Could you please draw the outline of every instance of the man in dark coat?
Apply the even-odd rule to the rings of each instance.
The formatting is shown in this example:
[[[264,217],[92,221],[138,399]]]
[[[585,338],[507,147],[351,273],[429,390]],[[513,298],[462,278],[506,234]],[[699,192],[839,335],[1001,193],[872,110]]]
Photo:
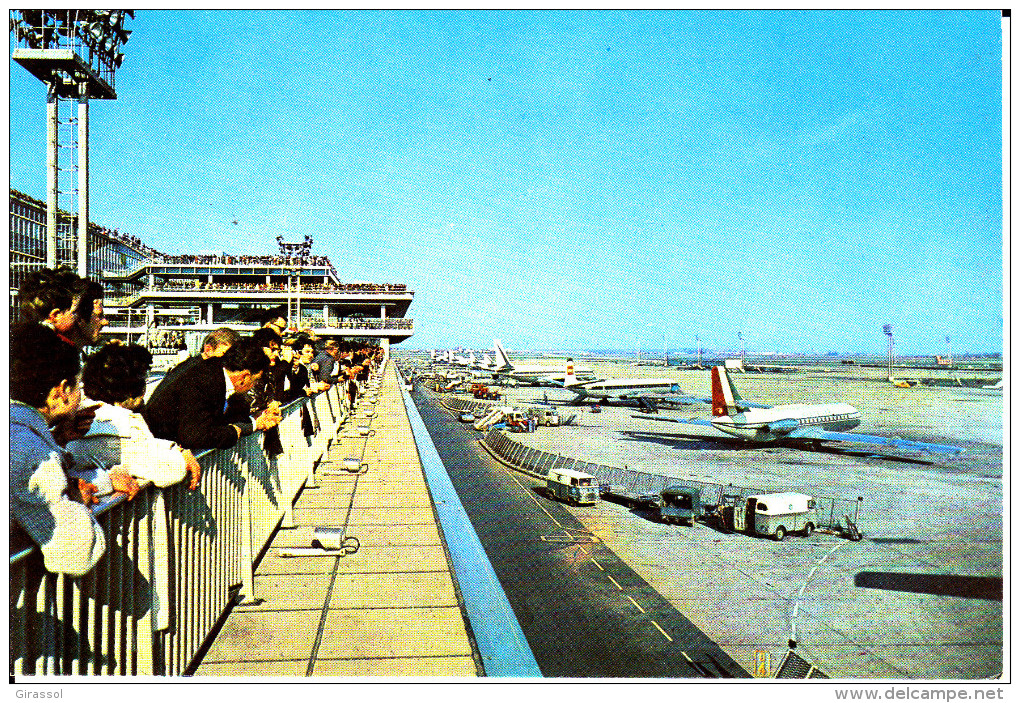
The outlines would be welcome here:
[[[280,421],[279,411],[269,407],[253,421],[246,393],[258,383],[270,361],[257,343],[249,339],[243,339],[232,346],[223,356],[204,359],[171,378],[164,380],[154,391],[142,414],[155,436],[177,442],[181,447],[194,450],[231,447],[242,437],[255,431],[275,427]]]

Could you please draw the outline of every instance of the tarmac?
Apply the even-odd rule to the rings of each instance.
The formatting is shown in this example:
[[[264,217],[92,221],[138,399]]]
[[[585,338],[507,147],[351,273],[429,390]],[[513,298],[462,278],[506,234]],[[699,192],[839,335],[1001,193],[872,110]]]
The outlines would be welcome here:
[[[532,447],[585,461],[710,482],[863,500],[860,525],[865,537],[860,543],[816,532],[811,538],[790,537],[784,542],[718,531],[701,523],[693,528],[662,525],[652,514],[605,501],[593,507],[567,507],[592,532],[737,661],[762,676],[773,670],[793,640],[797,653],[834,678],[974,679],[1000,675],[1003,657],[1003,586],[1002,393],[969,388],[896,388],[874,377],[880,370],[836,368],[795,373],[732,376],[743,398],[766,404],[849,402],[861,411],[865,421],[855,431],[964,446],[960,459],[929,464],[850,453],[732,445],[677,436],[681,425],[636,419],[636,408],[607,407],[598,415],[585,408],[564,408],[562,413],[578,413],[576,426],[545,428],[512,437]],[[595,364],[602,377],[675,375],[686,392],[703,398],[711,394],[707,372]],[[573,395],[562,389],[508,388],[503,404],[569,400]],[[709,417],[708,406],[693,405],[658,413],[670,417]]]
[[[296,529],[280,529],[255,570],[255,601],[234,606],[196,670],[194,676],[269,677],[475,677],[479,672],[405,409],[392,363],[386,370],[374,417],[366,418],[367,401],[359,404],[358,412],[339,429],[338,437],[316,470],[318,487],[305,487],[294,506]],[[311,546],[314,528],[343,528],[361,544],[356,552],[343,557],[282,557],[279,550]],[[367,469],[358,475],[344,470],[344,458],[359,457]],[[362,438],[355,428],[369,423],[375,435]]]

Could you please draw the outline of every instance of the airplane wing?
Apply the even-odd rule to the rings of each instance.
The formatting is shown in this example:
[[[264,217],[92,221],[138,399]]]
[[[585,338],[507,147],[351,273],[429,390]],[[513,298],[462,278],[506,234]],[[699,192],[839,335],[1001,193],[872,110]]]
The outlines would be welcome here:
[[[872,435],[829,431],[816,428],[806,427],[795,429],[786,436],[791,439],[826,441],[854,444],[885,446],[899,450],[956,455],[961,453],[964,449],[954,446],[905,440],[898,437],[888,437]]]
[[[678,436],[732,442],[736,440],[734,436],[720,430],[713,425],[711,421],[697,418],[680,419],[649,415],[632,415],[631,418],[674,423],[684,426],[691,426],[689,431],[684,429],[677,429]]]

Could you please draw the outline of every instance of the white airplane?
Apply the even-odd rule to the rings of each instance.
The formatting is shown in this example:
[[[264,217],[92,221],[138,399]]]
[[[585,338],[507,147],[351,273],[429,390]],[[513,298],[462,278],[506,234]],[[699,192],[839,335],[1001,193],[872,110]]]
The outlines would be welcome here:
[[[588,398],[605,399],[635,400],[655,394],[681,393],[677,380],[666,378],[630,378],[583,380],[578,379],[575,373],[572,359],[567,359],[563,386],[577,395],[574,402],[580,402]]]
[[[632,416],[638,418],[712,427],[729,437],[734,437],[757,443],[775,443],[787,441],[805,442],[819,445],[823,442],[836,442],[849,444],[882,445],[899,450],[959,454],[963,449],[953,446],[910,441],[898,438],[844,432],[858,426],[861,422],[860,411],[848,404],[788,404],[771,407],[746,403],[739,395],[724,365],[711,368],[712,388],[712,420],[693,419],[685,420],[658,417]]]
[[[565,370],[563,363],[551,364],[519,364],[511,362],[499,339],[494,339],[493,344],[495,355],[493,373],[525,383],[552,385],[560,385],[564,382]],[[575,373],[594,379],[592,368],[582,368],[578,367]]]

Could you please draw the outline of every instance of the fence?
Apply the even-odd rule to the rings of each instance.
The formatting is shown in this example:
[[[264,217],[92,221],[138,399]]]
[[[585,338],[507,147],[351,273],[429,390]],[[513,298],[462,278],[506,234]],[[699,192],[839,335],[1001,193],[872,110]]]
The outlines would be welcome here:
[[[133,500],[115,499],[94,511],[105,533],[107,551],[100,563],[85,576],[74,578],[45,572],[38,549],[30,547],[10,557],[10,675],[46,674],[183,675],[221,615],[237,599],[254,599],[254,565],[278,525],[292,520],[291,507],[301,487],[314,478],[314,469],[345,417],[338,385],[310,399],[300,399],[284,408],[279,431],[284,453],[268,459],[262,447],[262,432],[243,438],[231,449],[205,451],[197,456],[204,475],[199,489],[191,492],[184,483],[160,489],[148,484]],[[306,438],[301,426],[303,413],[307,411],[317,432]]]
[[[552,454],[528,447],[512,439],[499,429],[489,429],[482,442],[503,460],[524,472],[544,479],[551,469],[572,469],[596,476],[601,486],[610,486],[615,490],[636,496],[661,493],[667,486],[680,485],[699,489],[702,503],[707,506],[721,505],[728,502],[741,502],[752,494],[775,493],[775,489],[744,487],[712,483],[592,463]],[[856,523],[858,522],[861,499],[850,499],[827,496],[815,496],[814,526],[824,528],[835,529],[841,526],[845,515]],[[458,409],[467,410],[471,401],[455,401]]]

